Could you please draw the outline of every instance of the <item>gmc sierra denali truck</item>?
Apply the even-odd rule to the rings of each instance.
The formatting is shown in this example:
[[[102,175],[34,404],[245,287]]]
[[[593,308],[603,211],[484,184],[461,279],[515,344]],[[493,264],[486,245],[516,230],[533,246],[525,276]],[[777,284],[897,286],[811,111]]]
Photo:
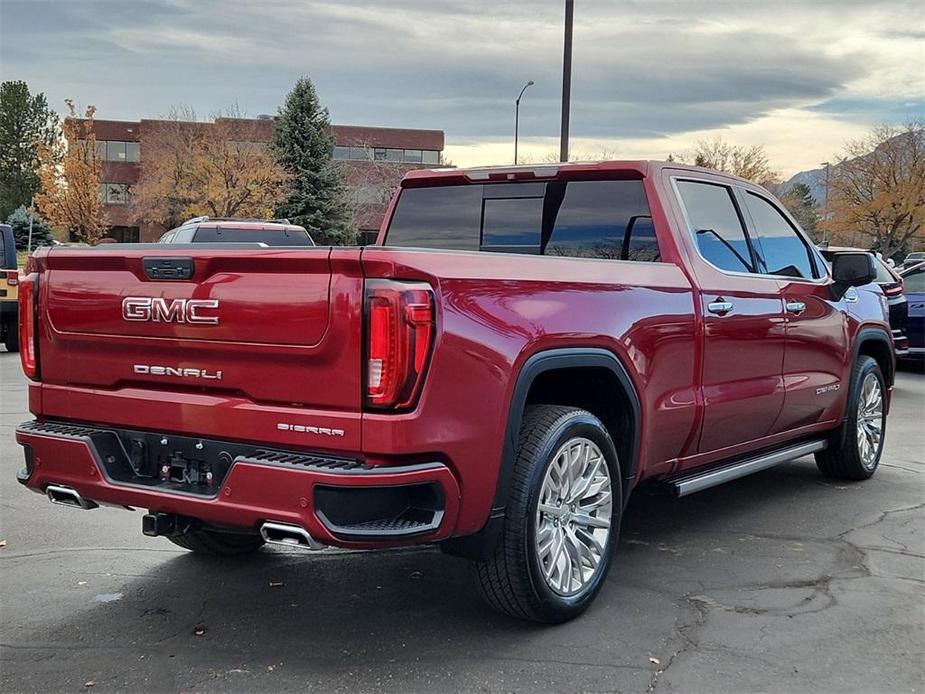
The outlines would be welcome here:
[[[869,253],[835,253],[830,269],[785,209],[762,188],[736,178],[668,163],[608,162],[556,166],[411,172],[397,191],[375,246],[360,248],[181,244],[39,249],[21,286],[21,355],[34,419],[16,430],[26,455],[19,481],[54,502],[88,510],[102,504],[144,509],[142,531],[202,554],[244,555],[271,541],[314,549],[327,545],[368,549],[427,542],[474,560],[477,582],[488,604],[519,618],[556,623],[579,615],[601,589],[615,551],[622,513],[636,485],[656,479],[681,496],[812,453],[823,475],[851,480],[868,479],[879,465],[895,364],[886,306]]]

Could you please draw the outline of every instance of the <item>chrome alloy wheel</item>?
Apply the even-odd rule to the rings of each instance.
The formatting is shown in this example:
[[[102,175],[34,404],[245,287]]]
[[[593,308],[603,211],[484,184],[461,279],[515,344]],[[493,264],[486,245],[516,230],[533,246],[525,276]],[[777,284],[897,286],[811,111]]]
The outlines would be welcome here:
[[[883,431],[883,395],[880,382],[873,373],[867,373],[860,388],[860,397],[857,410],[857,443],[859,456],[864,465],[869,469],[873,468],[876,464]]]
[[[613,505],[610,471],[601,449],[588,438],[576,437],[569,440],[560,447],[546,471],[542,484],[536,514],[535,550],[546,583],[553,592],[563,596],[571,596],[580,592],[594,577],[600,568],[602,559],[610,535]]]

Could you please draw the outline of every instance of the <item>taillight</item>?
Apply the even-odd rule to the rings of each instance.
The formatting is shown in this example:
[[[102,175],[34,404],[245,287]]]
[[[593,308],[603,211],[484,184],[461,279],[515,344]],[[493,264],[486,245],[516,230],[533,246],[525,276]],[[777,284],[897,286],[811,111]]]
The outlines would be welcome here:
[[[19,282],[19,275],[18,270],[6,270],[6,279],[8,286],[17,286]]]
[[[31,379],[38,380],[37,327],[37,310],[38,276],[35,272],[23,278],[20,283],[19,298],[19,344],[21,364],[25,375]]]
[[[435,327],[433,291],[426,283],[374,279],[366,281],[367,389],[367,406],[381,409],[403,409],[412,406],[419,392],[431,350]]]
[[[886,285],[883,286],[883,291],[886,296],[896,296],[902,294],[904,290],[904,280],[900,279],[898,283]]]

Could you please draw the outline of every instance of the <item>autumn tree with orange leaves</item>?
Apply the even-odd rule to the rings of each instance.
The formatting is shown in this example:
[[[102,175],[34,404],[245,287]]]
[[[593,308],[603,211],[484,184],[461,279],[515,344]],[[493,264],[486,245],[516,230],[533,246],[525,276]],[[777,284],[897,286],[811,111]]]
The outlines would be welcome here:
[[[885,125],[875,128],[866,136],[848,144],[838,162],[830,169],[828,217],[820,224],[834,240],[858,244],[879,251],[886,258],[900,255],[916,243],[920,246],[925,239],[925,123],[917,122],[901,128]]]
[[[235,109],[211,123],[195,121],[195,114],[188,108],[174,108],[166,119],[152,127],[142,144],[145,162],[139,182],[133,189],[133,208],[140,218],[169,228],[195,216],[270,218],[278,204],[287,198],[289,177],[277,163],[261,135],[259,122],[244,119]]]
[[[36,145],[40,164],[39,173],[42,191],[36,196],[36,205],[50,225],[66,228],[78,240],[92,244],[103,237],[108,227],[108,221],[99,192],[102,173],[102,161],[97,149],[93,126],[93,121],[96,109],[91,105],[86,108],[83,118],[79,118],[74,101],[65,100],[70,114],[63,120],[61,136],[48,143],[41,142]]]

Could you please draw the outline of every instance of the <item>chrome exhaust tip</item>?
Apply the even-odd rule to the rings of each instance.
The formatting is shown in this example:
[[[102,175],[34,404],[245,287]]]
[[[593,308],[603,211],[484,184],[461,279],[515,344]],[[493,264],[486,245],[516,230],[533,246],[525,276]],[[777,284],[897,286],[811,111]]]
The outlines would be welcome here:
[[[90,510],[98,507],[97,503],[91,500],[82,498],[80,494],[75,489],[61,485],[53,484],[49,484],[46,488],[46,494],[49,500],[53,503],[83,510]]]
[[[260,533],[265,542],[291,547],[295,546],[315,551],[323,549],[326,545],[313,538],[303,527],[291,524],[274,522],[265,522],[260,528]]]

